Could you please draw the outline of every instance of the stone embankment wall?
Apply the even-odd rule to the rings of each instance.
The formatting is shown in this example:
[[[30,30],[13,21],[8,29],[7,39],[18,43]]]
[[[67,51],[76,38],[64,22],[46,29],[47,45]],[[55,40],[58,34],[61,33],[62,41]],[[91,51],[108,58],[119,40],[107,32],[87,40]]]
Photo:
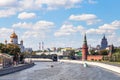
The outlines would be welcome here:
[[[26,69],[31,67],[34,66],[34,63],[30,63],[28,64],[19,65],[12,67],[11,67],[0,69],[0,76],[12,73]]]
[[[85,63],[89,65],[87,66],[91,65],[98,66],[102,68],[110,70],[115,72],[120,73],[120,67],[106,64],[97,62],[91,62],[85,61],[81,61],[69,60],[60,60],[60,62],[65,62],[76,63],[85,64]]]

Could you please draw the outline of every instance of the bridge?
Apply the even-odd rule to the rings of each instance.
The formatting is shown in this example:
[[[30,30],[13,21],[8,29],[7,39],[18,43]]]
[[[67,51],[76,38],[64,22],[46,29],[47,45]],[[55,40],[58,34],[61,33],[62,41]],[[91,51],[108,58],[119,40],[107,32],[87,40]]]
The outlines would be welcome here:
[[[57,61],[58,59],[58,55],[54,54],[50,54],[52,55],[33,55],[29,57],[25,57],[27,58],[24,60],[29,61],[35,61],[33,62],[40,61]]]

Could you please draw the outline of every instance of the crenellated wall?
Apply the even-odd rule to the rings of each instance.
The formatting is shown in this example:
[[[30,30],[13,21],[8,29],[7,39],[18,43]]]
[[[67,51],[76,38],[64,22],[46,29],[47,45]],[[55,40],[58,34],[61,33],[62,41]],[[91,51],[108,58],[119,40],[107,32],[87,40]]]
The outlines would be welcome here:
[[[88,55],[87,58],[88,61],[93,61],[91,60],[96,61],[102,60],[103,56],[104,55]]]

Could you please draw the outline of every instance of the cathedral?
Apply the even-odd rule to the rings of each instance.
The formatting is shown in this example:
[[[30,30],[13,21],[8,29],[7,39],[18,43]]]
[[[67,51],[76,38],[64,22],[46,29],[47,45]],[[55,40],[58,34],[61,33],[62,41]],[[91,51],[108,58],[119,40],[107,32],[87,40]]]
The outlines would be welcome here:
[[[29,49],[31,51],[33,50],[31,48],[25,48],[23,44],[23,40],[20,41],[20,43],[18,43],[18,37],[14,31],[10,36],[10,42],[11,44],[15,44],[19,46],[21,52],[24,52],[28,50]],[[7,40],[5,40],[6,45],[7,44]]]

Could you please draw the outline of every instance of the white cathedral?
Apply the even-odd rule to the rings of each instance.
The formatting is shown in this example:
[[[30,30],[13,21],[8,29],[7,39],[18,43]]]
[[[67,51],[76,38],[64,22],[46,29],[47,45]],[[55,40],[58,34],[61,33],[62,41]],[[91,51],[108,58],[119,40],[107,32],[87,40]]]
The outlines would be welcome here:
[[[19,46],[21,52],[27,52],[25,51],[30,52],[32,52],[32,48],[25,48],[23,44],[23,40],[20,41],[20,45],[18,42],[18,37],[14,31],[10,36],[10,42],[11,44],[15,44]],[[5,40],[6,45],[7,44],[7,40]]]

